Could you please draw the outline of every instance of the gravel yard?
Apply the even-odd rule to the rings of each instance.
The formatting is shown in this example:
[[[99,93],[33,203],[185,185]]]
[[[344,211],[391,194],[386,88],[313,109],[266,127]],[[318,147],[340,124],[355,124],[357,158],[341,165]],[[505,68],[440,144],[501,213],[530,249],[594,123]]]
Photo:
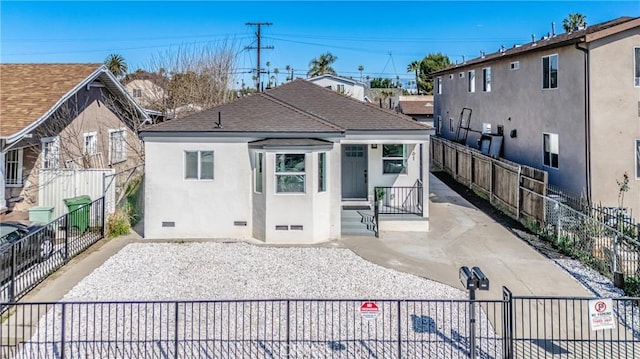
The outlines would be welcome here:
[[[429,280],[377,266],[344,249],[330,248],[283,248],[250,245],[245,243],[137,243],[128,245],[83,280],[64,297],[62,301],[201,301],[181,303],[170,302],[115,304],[67,304],[65,310],[64,345],[54,343],[62,333],[62,307],[50,308],[18,358],[31,358],[33,353],[44,353],[44,357],[63,348],[69,357],[120,358],[151,357],[255,357],[276,358],[288,356],[293,358],[362,357],[395,358],[400,351],[404,357],[468,357],[467,319],[469,303],[454,301],[467,298],[463,291]],[[477,306],[475,311],[478,324],[477,345],[481,357],[501,358],[501,344],[485,314],[497,309]],[[380,311],[375,319],[367,319],[359,312],[364,298],[375,299]]]

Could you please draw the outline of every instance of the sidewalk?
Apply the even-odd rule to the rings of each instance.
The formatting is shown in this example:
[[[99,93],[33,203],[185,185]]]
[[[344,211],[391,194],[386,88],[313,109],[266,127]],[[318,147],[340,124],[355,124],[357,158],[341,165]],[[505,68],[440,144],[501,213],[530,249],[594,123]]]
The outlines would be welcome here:
[[[484,292],[478,291],[478,297],[485,299],[497,299],[502,298],[501,286],[506,286],[517,296],[595,296],[569,274],[512,233],[475,207],[431,174],[430,179],[430,232],[418,234],[407,232],[386,233],[382,238],[351,237],[343,239],[344,245],[366,259],[380,265],[421,276],[458,288],[462,289],[458,276],[458,271],[461,266],[479,266],[490,280],[490,291]]]

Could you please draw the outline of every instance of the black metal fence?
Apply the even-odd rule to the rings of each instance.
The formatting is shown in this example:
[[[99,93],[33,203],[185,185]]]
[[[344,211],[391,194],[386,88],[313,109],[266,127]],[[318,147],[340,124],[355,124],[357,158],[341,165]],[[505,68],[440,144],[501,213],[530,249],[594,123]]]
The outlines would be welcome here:
[[[515,297],[504,287],[502,300],[256,300],[208,301],[15,303],[0,325],[0,357],[5,358],[350,358],[467,358],[471,356],[479,358],[633,358],[640,356],[640,317],[636,303],[640,298],[613,298],[615,329],[593,331],[589,323],[590,298]],[[475,314],[476,341],[472,347],[470,316],[472,309]]]
[[[375,202],[374,213],[375,231],[377,237],[378,235],[378,227],[380,215],[423,215],[423,190],[422,183],[419,179],[414,186],[384,187],[380,186],[374,187],[374,192]]]
[[[104,237],[104,198],[99,198],[89,204],[81,206],[73,211],[62,216],[21,238],[15,239],[16,234],[11,234],[0,239],[2,245],[0,251],[0,302],[16,301],[64,264],[94,243]],[[6,306],[0,304],[0,312],[5,310]]]

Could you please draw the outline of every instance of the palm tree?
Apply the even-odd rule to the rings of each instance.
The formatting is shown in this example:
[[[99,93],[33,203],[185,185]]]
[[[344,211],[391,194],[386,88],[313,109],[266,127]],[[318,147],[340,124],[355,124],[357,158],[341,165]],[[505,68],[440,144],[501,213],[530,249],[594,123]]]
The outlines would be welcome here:
[[[329,52],[325,52],[327,53],[322,54],[317,58],[312,59],[309,64],[310,68],[307,74],[308,77],[313,77],[318,76],[324,74],[329,74],[336,75],[335,71],[331,66],[338,58]]]
[[[360,82],[364,81],[363,80],[363,76],[362,74],[364,70],[364,66],[363,65],[359,65],[358,68],[359,73],[360,71]]]
[[[275,86],[277,86],[278,80],[279,69],[278,68],[274,68],[275,82]]]
[[[122,56],[118,54],[111,54],[106,58],[104,63],[109,70],[111,72],[118,78],[122,78],[126,74],[128,70],[126,62]]]
[[[573,13],[575,14],[569,14],[568,17],[563,20],[563,25],[564,31],[568,33],[583,27],[586,27],[586,16],[583,15],[578,13]]]
[[[418,84],[419,83],[418,80],[419,76],[420,64],[421,62],[417,60],[415,60],[409,64],[407,68],[407,72],[410,72],[415,71],[415,73],[416,81],[415,79],[417,92],[418,96],[420,94],[420,90]]]
[[[287,73],[288,74],[289,74],[289,72],[291,72],[291,74],[290,76],[288,75],[287,78],[286,80],[288,81],[292,81],[293,79],[293,70],[290,65],[286,65],[285,69]]]

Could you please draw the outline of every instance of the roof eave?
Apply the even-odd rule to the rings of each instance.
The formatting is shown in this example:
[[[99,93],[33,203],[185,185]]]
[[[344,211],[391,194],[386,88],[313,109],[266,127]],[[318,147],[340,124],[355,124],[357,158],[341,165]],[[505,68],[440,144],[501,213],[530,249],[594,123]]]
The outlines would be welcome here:
[[[58,100],[51,108],[36,120],[21,130],[11,135],[2,137],[5,139],[7,144],[11,144],[20,140],[39,126],[50,116],[56,111],[79,90],[88,85],[96,79],[102,74],[105,74],[110,81],[112,81],[116,88],[126,97],[128,101],[132,102],[137,111],[142,115],[145,121],[149,121],[149,117],[142,108],[127,92],[117,80],[104,65],[102,65]]]

